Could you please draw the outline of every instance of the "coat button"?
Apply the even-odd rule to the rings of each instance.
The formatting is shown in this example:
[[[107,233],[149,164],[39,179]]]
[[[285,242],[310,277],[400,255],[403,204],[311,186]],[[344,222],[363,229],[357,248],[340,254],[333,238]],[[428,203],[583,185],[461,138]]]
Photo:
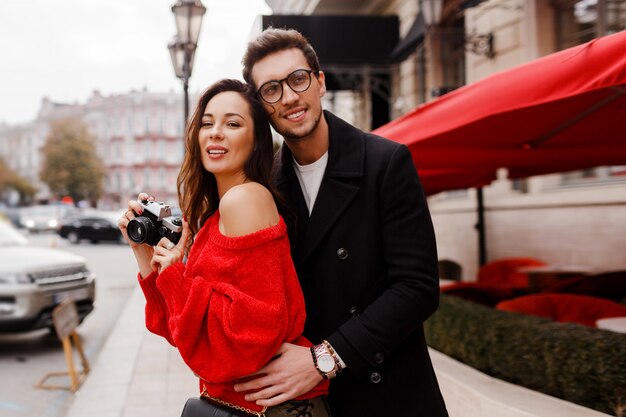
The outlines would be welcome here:
[[[376,353],[374,356],[374,360],[376,364],[382,364],[384,360],[384,354],[382,353]]]
[[[344,248],[339,248],[337,251],[337,255],[339,259],[345,260],[348,256],[348,251]]]
[[[370,379],[372,383],[377,384],[381,381],[382,377],[381,377],[380,373],[376,372],[372,372],[370,375]]]
[[[359,309],[356,307],[352,307],[349,309],[349,313],[353,316],[355,317],[358,316],[359,312]]]

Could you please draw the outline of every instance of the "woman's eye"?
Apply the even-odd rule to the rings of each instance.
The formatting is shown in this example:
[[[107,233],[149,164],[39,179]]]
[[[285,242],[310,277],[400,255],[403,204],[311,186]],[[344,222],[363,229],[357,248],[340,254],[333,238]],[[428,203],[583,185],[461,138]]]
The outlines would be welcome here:
[[[202,122],[201,127],[209,127],[213,125],[213,123],[212,122],[208,122],[204,121],[206,122]]]
[[[227,125],[229,127],[238,127],[240,126],[239,123],[235,122],[228,122]]]

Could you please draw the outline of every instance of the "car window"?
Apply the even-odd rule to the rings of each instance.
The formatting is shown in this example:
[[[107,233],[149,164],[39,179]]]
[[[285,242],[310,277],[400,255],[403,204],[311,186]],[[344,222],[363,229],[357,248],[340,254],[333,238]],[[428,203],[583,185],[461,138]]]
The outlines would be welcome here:
[[[7,246],[24,245],[28,243],[28,240],[18,231],[12,226],[4,221],[0,221],[0,246]]]

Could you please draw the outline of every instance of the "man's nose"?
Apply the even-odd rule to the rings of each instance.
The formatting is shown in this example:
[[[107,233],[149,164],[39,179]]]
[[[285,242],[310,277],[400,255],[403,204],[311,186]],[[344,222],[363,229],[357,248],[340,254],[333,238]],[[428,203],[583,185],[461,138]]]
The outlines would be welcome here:
[[[283,81],[282,86],[283,92],[282,99],[282,103],[283,105],[287,105],[297,101],[299,97],[298,93],[292,90],[290,86],[288,85],[286,81]]]

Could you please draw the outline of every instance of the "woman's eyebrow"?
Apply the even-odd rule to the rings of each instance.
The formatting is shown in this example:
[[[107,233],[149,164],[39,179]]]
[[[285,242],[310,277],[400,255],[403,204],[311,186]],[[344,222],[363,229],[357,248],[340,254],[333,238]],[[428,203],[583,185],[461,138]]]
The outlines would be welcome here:
[[[245,120],[245,117],[238,113],[234,112],[230,112],[223,115],[226,117],[237,116]],[[213,114],[211,113],[206,113],[202,116],[203,118],[208,117],[213,117]]]

